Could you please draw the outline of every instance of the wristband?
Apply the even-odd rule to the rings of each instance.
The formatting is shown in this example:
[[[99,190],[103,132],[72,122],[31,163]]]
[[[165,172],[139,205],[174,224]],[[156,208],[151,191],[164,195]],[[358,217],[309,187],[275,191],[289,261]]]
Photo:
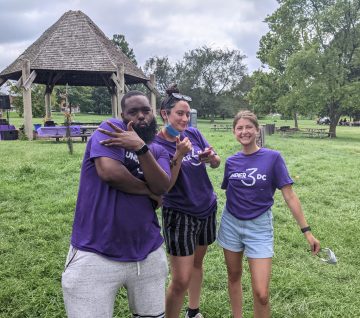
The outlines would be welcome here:
[[[149,149],[147,145],[145,143],[139,150],[135,151],[135,153],[137,156],[145,154]]]
[[[309,232],[307,231],[311,231],[311,227],[310,226],[306,226],[308,227],[301,228],[301,232],[304,233]]]

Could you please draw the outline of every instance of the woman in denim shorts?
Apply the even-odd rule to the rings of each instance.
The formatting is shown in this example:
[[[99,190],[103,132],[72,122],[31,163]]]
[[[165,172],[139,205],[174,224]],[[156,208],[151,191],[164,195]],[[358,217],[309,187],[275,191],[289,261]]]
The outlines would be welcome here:
[[[226,160],[222,189],[226,189],[226,205],[223,212],[218,235],[218,243],[223,247],[228,276],[228,286],[233,318],[242,318],[242,288],[241,283],[243,254],[247,257],[250,269],[254,301],[254,317],[270,318],[269,289],[273,251],[273,229],[271,208],[274,202],[273,197],[276,189],[280,189],[285,200],[301,230],[310,245],[313,254],[319,253],[321,243],[312,235],[311,230],[306,221],[298,198],[292,188],[293,181],[290,177],[284,160],[279,152],[264,148],[259,148],[256,142],[256,138],[259,131],[259,126],[256,116],[249,111],[241,111],[235,117],[233,123],[233,134],[242,147],[241,151],[230,157]]]
[[[217,200],[207,172],[206,163],[212,168],[217,168],[221,160],[200,132],[195,127],[188,127],[190,115],[190,97],[180,94],[176,86],[172,86],[167,91],[168,96],[161,105],[160,113],[165,125],[156,137],[155,142],[163,146],[168,152],[171,159],[171,172],[170,189],[163,197],[162,217],[163,221],[163,232],[167,251],[170,255],[171,281],[167,290],[166,301],[166,310],[165,317],[170,318],[178,318],[180,314],[186,292],[189,292],[189,304],[185,318],[199,318],[203,317],[199,311],[201,289],[203,274],[203,262],[208,246],[216,240],[216,220]]]

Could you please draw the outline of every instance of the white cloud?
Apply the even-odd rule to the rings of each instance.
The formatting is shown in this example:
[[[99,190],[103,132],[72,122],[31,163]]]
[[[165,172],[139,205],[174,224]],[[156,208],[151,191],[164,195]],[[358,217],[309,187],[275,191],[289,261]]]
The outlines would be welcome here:
[[[8,43],[0,44],[0,67],[1,70],[10,65],[18,56],[22,54],[27,47],[33,43],[30,41],[22,41],[20,42]]]
[[[276,0],[182,0],[175,1],[163,0],[71,0],[54,1],[29,0],[0,0],[0,20],[5,27],[0,32],[0,71],[10,64],[32,43],[48,28],[54,23],[68,10],[80,10],[87,14],[110,39],[113,34],[124,34],[127,40],[134,51],[139,64],[143,65],[150,56],[168,56],[171,61],[176,61],[182,58],[185,52],[205,45],[217,48],[224,48],[237,49],[248,56],[246,62],[250,71],[259,67],[260,63],[256,59],[256,53],[261,36],[267,32],[267,28],[264,22],[265,17],[273,12],[278,5]]]

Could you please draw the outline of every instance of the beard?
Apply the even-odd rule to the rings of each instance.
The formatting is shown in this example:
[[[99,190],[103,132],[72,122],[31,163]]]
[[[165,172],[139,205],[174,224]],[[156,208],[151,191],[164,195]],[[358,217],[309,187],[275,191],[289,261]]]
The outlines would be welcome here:
[[[157,123],[155,117],[153,117],[153,118],[146,126],[142,127],[134,124],[133,127],[134,130],[138,135],[146,144],[151,143],[154,139],[157,132]],[[124,123],[126,124],[129,122],[124,120]]]

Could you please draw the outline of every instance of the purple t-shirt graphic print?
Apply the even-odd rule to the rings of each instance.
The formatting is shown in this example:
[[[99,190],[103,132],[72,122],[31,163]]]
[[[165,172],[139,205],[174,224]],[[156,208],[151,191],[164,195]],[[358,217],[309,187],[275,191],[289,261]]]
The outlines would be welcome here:
[[[87,145],[81,171],[78,197],[75,214],[71,244],[79,249],[97,253],[114,260],[127,262],[134,261],[140,261],[146,258],[148,254],[155,250],[164,242],[160,234],[160,228],[157,217],[149,197],[144,195],[136,195],[123,192],[110,186],[99,178],[96,169],[94,159],[98,157],[107,157],[121,162],[133,176],[145,180],[137,157],[134,152],[118,147],[107,147],[100,144],[100,140],[108,139],[108,136],[96,131],[90,139]],[[148,146],[158,163],[166,173],[170,176],[169,157],[166,151],[161,147],[153,143]],[[126,130],[126,126],[122,121],[111,119],[114,124]],[[104,121],[100,127],[111,131],[111,127]]]
[[[261,148],[256,152],[250,155],[246,155],[240,152],[228,158],[225,165],[224,177],[221,188],[226,190],[226,209],[233,215],[239,219],[252,219],[257,217],[271,208],[274,202],[273,197],[276,189],[280,189],[287,184],[293,184],[293,181],[289,175],[285,162],[279,152],[265,148]]]
[[[188,137],[192,144],[193,149],[189,153],[185,155],[181,163],[181,168],[175,184],[171,190],[163,196],[163,204],[165,207],[172,208],[181,212],[201,218],[206,218],[213,212],[216,201],[216,197],[211,182],[207,173],[205,164],[200,162],[198,154],[204,151],[209,144],[197,128],[190,127],[180,134],[180,141]],[[176,143],[168,141],[157,135],[154,141],[165,148],[169,154],[170,158],[174,156],[176,149]]]

